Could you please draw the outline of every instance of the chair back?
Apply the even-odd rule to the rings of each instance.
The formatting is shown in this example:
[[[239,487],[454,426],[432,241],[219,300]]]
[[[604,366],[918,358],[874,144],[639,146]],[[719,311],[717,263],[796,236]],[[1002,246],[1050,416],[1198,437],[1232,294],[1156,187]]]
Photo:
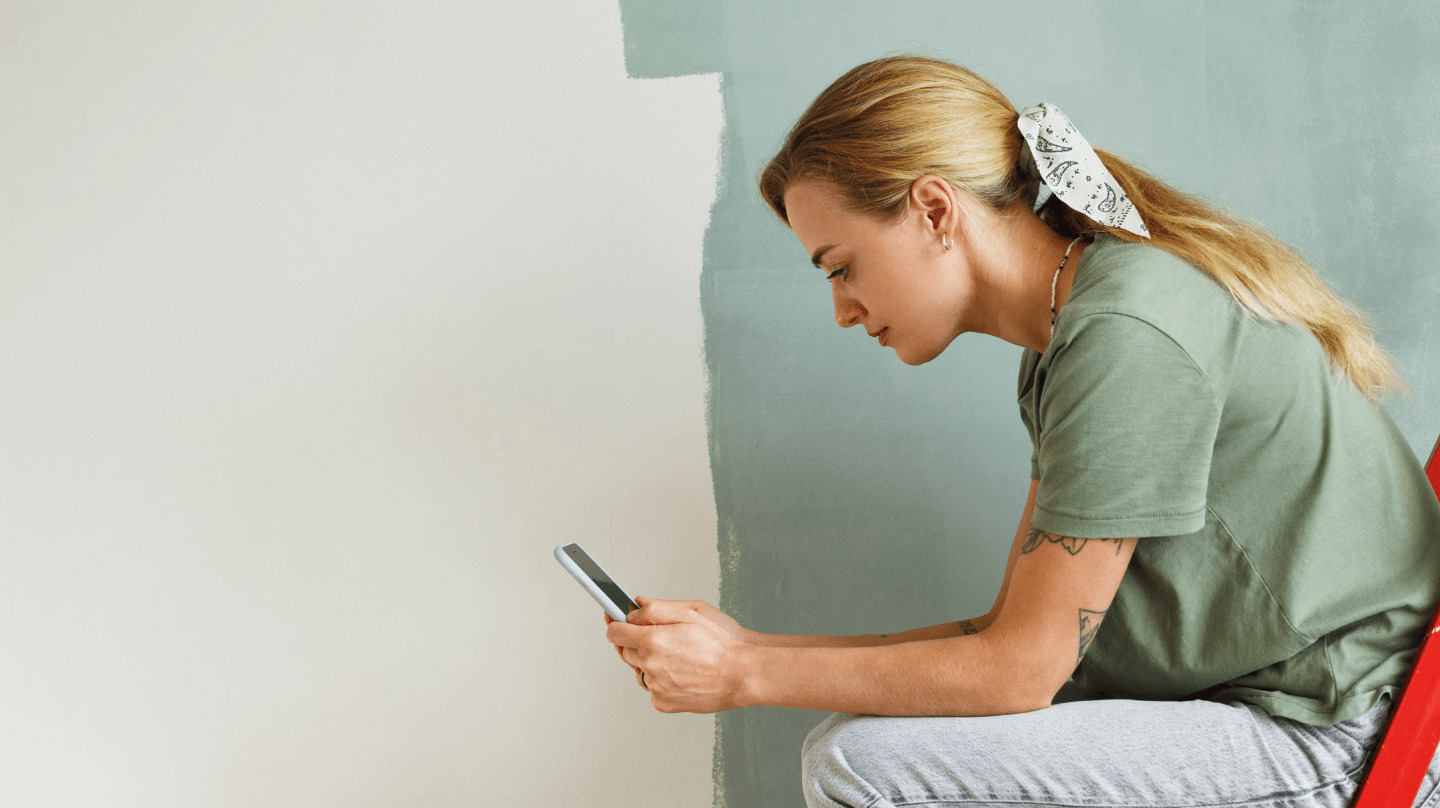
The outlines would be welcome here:
[[[1353,808],[1409,808],[1413,804],[1440,741],[1440,638],[1440,606],[1418,650],[1409,676],[1376,752],[1375,757]],[[1426,464],[1426,475],[1434,491],[1440,496],[1440,441],[1437,442]]]

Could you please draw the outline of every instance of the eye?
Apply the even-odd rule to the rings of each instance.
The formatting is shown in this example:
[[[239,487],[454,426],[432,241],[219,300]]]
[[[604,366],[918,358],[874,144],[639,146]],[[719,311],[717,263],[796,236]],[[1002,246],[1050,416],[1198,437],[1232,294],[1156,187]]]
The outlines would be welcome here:
[[[831,280],[838,276],[842,276],[842,280],[848,278],[849,265],[840,268],[826,276],[826,280]]]

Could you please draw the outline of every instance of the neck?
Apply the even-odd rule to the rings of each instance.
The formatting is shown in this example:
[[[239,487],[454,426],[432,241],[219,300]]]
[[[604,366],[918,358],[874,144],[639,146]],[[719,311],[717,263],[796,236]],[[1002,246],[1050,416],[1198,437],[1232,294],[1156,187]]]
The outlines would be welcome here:
[[[1042,352],[1049,346],[1051,326],[1051,284],[1072,239],[1055,232],[1027,208],[1020,207],[991,232],[1000,237],[987,242],[974,257],[976,278],[976,321],[963,330],[990,334],[1015,345]],[[1087,242],[1080,240],[1070,251],[1069,259],[1055,284],[1056,311],[1067,301],[1076,268]]]

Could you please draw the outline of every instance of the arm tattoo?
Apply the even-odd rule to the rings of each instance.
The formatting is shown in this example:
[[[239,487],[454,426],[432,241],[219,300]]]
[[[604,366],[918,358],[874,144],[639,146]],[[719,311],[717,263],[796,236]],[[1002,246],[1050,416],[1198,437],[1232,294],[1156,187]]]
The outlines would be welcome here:
[[[1101,542],[1112,541],[1116,543],[1116,555],[1120,555],[1123,539],[1091,539],[1065,536],[1042,531],[1031,524],[1027,537],[1020,549],[1020,555],[1031,553],[1044,543],[1058,544],[1073,556],[1078,554],[1088,542],[1093,541]]]
[[[960,627],[962,636],[966,636],[979,633],[979,629],[974,626],[972,620],[961,620],[956,623]]]
[[[1079,642],[1077,660],[1078,665],[1093,641],[1102,620],[1106,612],[1102,611],[1089,610],[1081,608],[1079,612]]]

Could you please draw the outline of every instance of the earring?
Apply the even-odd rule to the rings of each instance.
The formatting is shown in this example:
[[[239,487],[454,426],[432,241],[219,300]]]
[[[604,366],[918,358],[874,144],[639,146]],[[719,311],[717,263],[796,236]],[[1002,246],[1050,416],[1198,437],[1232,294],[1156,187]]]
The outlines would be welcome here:
[[[949,238],[948,233],[942,233],[942,244],[943,248],[947,251],[951,249],[951,244]]]

